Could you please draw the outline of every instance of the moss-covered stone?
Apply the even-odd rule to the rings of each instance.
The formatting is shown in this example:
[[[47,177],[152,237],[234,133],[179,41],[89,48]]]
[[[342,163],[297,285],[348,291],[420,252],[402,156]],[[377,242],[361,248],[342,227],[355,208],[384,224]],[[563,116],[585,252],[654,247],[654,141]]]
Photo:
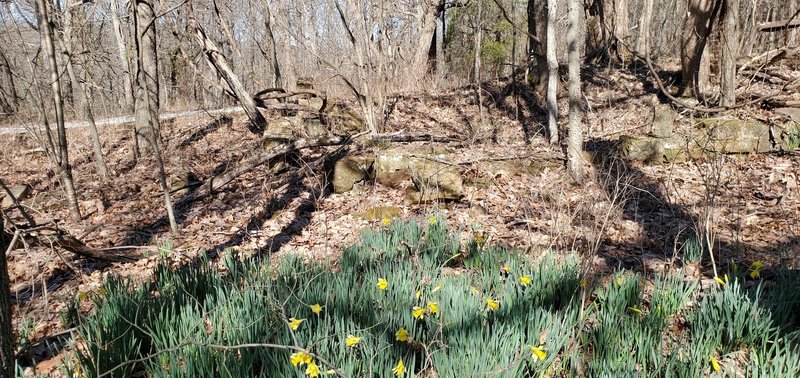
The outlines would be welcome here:
[[[363,218],[369,221],[388,219],[396,218],[402,214],[402,210],[400,208],[392,206],[379,206],[375,207],[372,207],[366,210],[362,214]]]

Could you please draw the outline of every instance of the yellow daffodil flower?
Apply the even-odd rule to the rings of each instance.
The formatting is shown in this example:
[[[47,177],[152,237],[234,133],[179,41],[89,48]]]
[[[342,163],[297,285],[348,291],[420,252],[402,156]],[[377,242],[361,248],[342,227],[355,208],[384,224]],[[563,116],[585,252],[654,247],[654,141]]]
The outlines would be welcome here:
[[[760,271],[758,270],[754,270],[749,273],[751,274],[749,274],[752,279],[758,279],[760,276]]]
[[[385,226],[389,226],[391,222],[391,219],[387,217],[383,219],[383,223]]]
[[[474,286],[470,288],[471,292],[475,294],[479,294],[479,290],[475,287]]]
[[[412,310],[412,314],[415,319],[424,319],[424,317],[428,309],[415,306],[414,306]]]
[[[399,377],[403,375],[404,374],[406,369],[402,360],[398,360],[397,364],[396,365],[392,370],[395,376]]]
[[[725,285],[725,282],[721,279],[718,277],[714,277],[714,280],[721,285]]]
[[[402,342],[407,342],[409,339],[409,334],[406,328],[402,327],[396,332],[395,337],[396,335],[396,340]]]
[[[318,304],[314,304],[310,306],[309,307],[314,314],[319,315],[323,311],[323,307],[325,307]]]
[[[475,239],[474,239],[477,245],[483,245],[485,242],[485,238],[481,236],[476,236]]]
[[[437,221],[436,217],[432,216],[431,215],[428,219],[428,222],[432,225],[437,223]]]
[[[765,265],[760,261],[754,261],[751,266],[753,270],[758,270],[762,269]]]
[[[628,309],[633,312],[637,313],[641,313],[641,310],[635,307],[629,307]]]
[[[438,312],[438,306],[437,302],[433,301],[432,302],[428,302],[427,307],[431,314],[436,315]]]
[[[533,345],[529,346],[532,353],[532,358],[535,360],[542,360],[546,359],[547,355],[546,351],[541,347],[537,347]]]
[[[431,293],[435,293],[442,289],[442,285],[437,285],[431,292]]]
[[[362,338],[361,337],[357,337],[352,335],[348,335],[346,338],[346,346],[348,347],[352,347],[356,345],[360,342]]]
[[[623,281],[622,277],[617,277],[614,282],[617,286],[621,286],[623,282]]]
[[[486,298],[486,305],[489,310],[493,311],[497,311],[499,308],[499,303],[495,301],[490,298]]]
[[[300,319],[290,318],[289,321],[289,325],[292,330],[295,331],[298,329],[301,324],[305,319]]]
[[[585,279],[581,279],[580,281],[580,285],[582,288],[586,288],[588,284],[588,281]]]
[[[501,267],[502,272],[509,273],[511,271],[511,267],[509,265],[505,264]]]
[[[422,290],[420,289],[416,291],[415,295],[416,299],[419,299],[420,298],[422,294]]]
[[[531,280],[527,275],[523,275],[519,277],[519,279],[520,283],[524,286],[530,285],[532,281]]]
[[[712,357],[710,360],[711,366],[714,372],[715,371],[719,371],[721,368],[719,363],[716,359]]]
[[[302,352],[297,352],[290,355],[290,362],[291,362],[293,366],[300,366],[308,364],[312,362],[312,358],[310,354],[300,351]]]
[[[305,371],[305,374],[311,377],[317,377],[320,375],[321,371],[314,361],[311,361],[308,365]]]
[[[388,286],[388,281],[384,278],[379,278],[377,283],[377,287],[381,290],[385,290]]]

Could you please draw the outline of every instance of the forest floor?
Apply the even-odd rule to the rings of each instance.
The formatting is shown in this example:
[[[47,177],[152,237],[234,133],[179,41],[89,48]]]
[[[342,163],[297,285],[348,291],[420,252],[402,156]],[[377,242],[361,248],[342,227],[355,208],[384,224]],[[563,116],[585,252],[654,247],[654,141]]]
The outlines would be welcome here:
[[[441,213],[453,229],[462,230],[466,241],[478,225],[490,240],[533,254],[575,251],[590,258],[595,273],[601,275],[623,267],[647,274],[681,264],[681,247],[686,238],[709,225],[721,264],[763,262],[766,277],[773,266],[796,267],[800,264],[800,155],[795,153],[734,155],[666,164],[630,163],[623,172],[592,166],[593,180],[576,186],[561,167],[532,172],[486,170],[480,165],[481,160],[538,156],[560,162],[561,147],[548,145],[543,134],[544,112],[531,103],[523,87],[516,97],[505,82],[489,82],[484,89],[485,112],[480,114],[474,89],[458,89],[436,94],[410,94],[393,97],[385,131],[409,134],[464,135],[466,140],[447,144],[469,163],[464,180],[487,185],[466,185],[463,199],[444,203],[408,204],[403,190],[364,182],[348,193],[333,194],[320,160],[339,147],[351,153],[371,148],[360,143],[302,151],[299,165],[279,174],[264,167],[245,174],[219,192],[179,209],[179,235],[170,234],[154,161],[146,157],[134,165],[130,127],[104,127],[99,130],[112,178],[103,182],[96,173],[87,129],[69,129],[70,151],[83,220],[70,222],[59,183],[33,138],[25,134],[0,135],[0,175],[8,185],[32,185],[32,193],[23,203],[39,224],[57,220],[59,226],[95,248],[125,248],[143,257],[133,262],[111,264],[85,260],[55,248],[19,248],[8,255],[16,332],[32,342],[31,356],[38,361],[46,351],[42,341],[66,331],[59,315],[76,299],[84,315],[92,310],[91,293],[98,292],[107,274],[146,279],[163,258],[178,266],[205,254],[213,257],[228,249],[247,255],[301,254],[309,259],[335,259],[345,247],[357,241],[361,230],[381,224],[367,213],[378,206],[398,207],[402,219]],[[243,115],[201,114],[175,119],[162,125],[165,165],[170,176],[192,175],[201,180],[249,155],[258,137],[247,130]],[[653,87],[643,72],[599,71],[586,74],[587,145],[615,142],[623,134],[647,134],[652,117]],[[787,122],[770,110],[751,107],[719,115],[768,123]],[[691,127],[693,116],[686,110],[676,120],[677,127]],[[37,370],[45,373],[55,367],[58,360],[40,363]],[[11,216],[20,220],[18,212],[8,209]]]

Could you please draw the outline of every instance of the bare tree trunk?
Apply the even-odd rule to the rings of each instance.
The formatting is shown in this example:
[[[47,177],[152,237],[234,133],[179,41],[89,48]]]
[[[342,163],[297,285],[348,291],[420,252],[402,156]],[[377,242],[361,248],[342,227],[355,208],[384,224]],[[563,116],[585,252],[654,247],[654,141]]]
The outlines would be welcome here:
[[[136,0],[136,14],[134,19],[137,71],[136,96],[135,100],[137,137],[142,137],[139,147],[149,146],[146,150],[154,154],[159,171],[159,182],[162,190],[172,232],[178,234],[178,229],[167,183],[166,173],[161,153],[161,148],[158,112],[159,108],[158,93],[158,75],[156,53],[155,17],[151,0]]]
[[[269,52],[268,60],[273,70],[273,87],[284,87],[282,81],[281,74],[277,52],[277,46],[272,27],[273,23],[273,13],[270,8],[269,0],[262,0],[262,5],[265,13],[263,17],[265,26],[267,41]]]
[[[547,31],[547,51],[548,77],[547,98],[549,143],[554,144],[558,142],[558,110],[557,97],[559,77],[558,70],[558,63],[556,54],[556,45],[555,28],[557,20],[557,0],[548,0],[547,25],[546,27]]]
[[[477,4],[476,28],[474,54],[474,68],[473,66],[474,74],[474,84],[477,94],[478,104],[481,126],[482,129],[485,124],[484,117],[482,97],[481,68],[481,59],[480,54],[482,46],[482,0],[478,0]]]
[[[58,164],[63,186],[67,199],[69,211],[71,218],[76,221],[80,220],[81,216],[77,201],[69,157],[64,118],[62,90],[60,81],[52,30],[47,8],[44,0],[37,0],[37,8],[39,28],[42,42],[42,47],[46,54],[50,71],[50,77],[56,116],[58,140]]]
[[[583,182],[585,174],[584,169],[583,152],[583,141],[581,95],[579,38],[580,32],[580,14],[582,7],[579,0],[570,0],[569,5],[569,24],[567,36],[568,44],[568,69],[569,119],[567,149],[567,154],[568,170],[575,180],[579,183]]]
[[[637,38],[636,51],[642,56],[645,52],[649,53],[650,35],[651,30],[650,26],[652,22],[654,0],[644,0],[643,8],[638,26],[639,33]]]
[[[63,38],[59,37],[58,33],[55,33],[56,39],[59,45],[66,67],[69,78],[72,83],[72,87],[76,94],[84,116],[89,124],[92,139],[93,149],[95,156],[95,161],[99,174],[104,181],[108,178],[106,163],[103,155],[101,142],[99,136],[94,117],[85,86],[79,79],[75,71],[69,45],[71,32],[70,15],[65,13],[63,25]],[[64,12],[71,12],[68,9]]]
[[[15,85],[11,67],[5,55],[1,49],[0,51],[0,113],[8,115],[15,113],[18,107],[18,96]]]
[[[722,0],[689,0],[688,14],[682,35],[681,48],[681,60],[682,82],[680,94],[688,94],[699,99],[702,95],[702,87],[701,82],[706,81],[707,77],[702,77],[701,68],[702,59],[705,48],[712,30],[712,26]]]
[[[546,14],[544,8],[547,0],[528,0],[527,9],[528,49],[528,59],[529,71],[527,76],[531,85],[535,86],[538,93],[544,93],[547,80],[547,63],[545,53],[546,48],[542,42],[546,37]]]
[[[15,343],[12,325],[12,305],[10,299],[10,285],[7,264],[6,251],[11,242],[10,237],[4,231],[4,222],[5,218],[0,213],[0,377],[10,378],[15,376],[15,362],[14,349]]]
[[[419,21],[418,34],[412,68],[413,80],[423,81],[429,65],[428,64],[429,53],[432,43],[435,43],[434,37],[438,22],[437,11],[440,0],[419,0],[417,16]]]
[[[134,101],[130,66],[127,54],[127,49],[125,40],[120,21],[120,13],[119,0],[109,0],[111,7],[112,24],[117,45],[117,50],[118,56],[122,70],[122,81],[125,99],[125,104],[127,112],[134,110]]]
[[[161,146],[160,128],[158,117],[160,105],[159,100],[159,82],[155,26],[155,15],[151,0],[135,0],[134,30],[137,59],[136,70],[136,83],[135,110],[136,117],[135,128],[137,151],[137,157],[148,155]]]
[[[266,125],[266,120],[257,108],[254,99],[247,91],[239,78],[234,72],[231,66],[225,57],[219,50],[216,45],[206,34],[195,18],[191,1],[189,4],[189,27],[196,36],[197,40],[203,51],[208,61],[212,64],[214,68],[227,84],[237,99],[250,120],[249,128],[251,132],[258,133],[263,132]]]
[[[736,78],[736,59],[738,58],[739,46],[739,0],[725,0],[721,38],[722,39],[721,48],[720,82],[721,86],[721,105],[726,106],[733,106],[736,102],[736,89],[738,85]]]

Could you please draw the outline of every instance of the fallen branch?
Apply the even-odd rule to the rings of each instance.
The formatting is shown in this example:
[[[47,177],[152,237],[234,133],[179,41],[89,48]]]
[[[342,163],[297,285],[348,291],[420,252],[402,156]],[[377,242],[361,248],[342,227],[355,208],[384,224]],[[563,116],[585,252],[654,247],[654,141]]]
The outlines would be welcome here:
[[[17,236],[23,239],[31,245],[53,248],[57,247],[80,256],[100,261],[111,262],[128,262],[137,260],[138,256],[130,256],[114,254],[101,249],[92,248],[60,228],[53,222],[51,223],[22,228],[23,227],[17,227],[14,234],[16,239]]]
[[[759,32],[774,32],[793,28],[800,27],[800,19],[796,19],[794,20],[784,20],[768,22],[765,22],[758,25]]]
[[[365,140],[372,142],[395,142],[399,143],[422,142],[428,142],[443,143],[459,141],[462,139],[458,136],[454,135],[444,136],[437,136],[428,134],[412,135],[406,135],[398,133],[393,133],[389,134],[379,134],[370,136]]]

